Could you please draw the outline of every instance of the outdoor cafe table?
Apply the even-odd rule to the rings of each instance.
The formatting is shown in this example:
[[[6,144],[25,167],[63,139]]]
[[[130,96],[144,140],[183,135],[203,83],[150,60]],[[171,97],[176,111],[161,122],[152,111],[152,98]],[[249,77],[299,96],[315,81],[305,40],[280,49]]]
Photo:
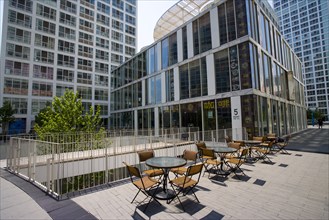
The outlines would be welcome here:
[[[160,192],[156,194],[156,198],[163,200],[168,200],[172,199],[175,195],[175,194],[176,193],[169,189],[167,189],[167,182],[170,169],[179,167],[184,166],[187,162],[185,159],[176,157],[171,157],[165,156],[167,157],[154,157],[147,160],[146,161],[146,165],[147,165],[154,168],[159,168],[163,169],[164,173],[163,184],[163,190]]]
[[[247,148],[249,148],[249,156],[246,161],[249,162],[251,162],[255,160],[256,159],[251,156],[252,151],[252,147],[256,147],[260,145],[262,142],[263,141],[253,140],[238,140],[238,142],[244,142]]]
[[[212,146],[207,146],[207,148],[214,150],[214,152],[218,154],[219,155],[221,160],[220,171],[219,175],[227,175],[230,173],[228,172],[223,170],[223,165],[226,154],[231,153],[233,153],[237,151],[237,149],[229,147]]]

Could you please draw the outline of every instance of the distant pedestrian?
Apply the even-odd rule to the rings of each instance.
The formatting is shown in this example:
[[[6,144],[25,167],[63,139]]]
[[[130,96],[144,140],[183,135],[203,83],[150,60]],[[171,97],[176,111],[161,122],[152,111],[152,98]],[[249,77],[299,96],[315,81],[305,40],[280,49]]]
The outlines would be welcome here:
[[[323,120],[321,118],[319,119],[318,120],[319,129],[321,129],[323,125]]]

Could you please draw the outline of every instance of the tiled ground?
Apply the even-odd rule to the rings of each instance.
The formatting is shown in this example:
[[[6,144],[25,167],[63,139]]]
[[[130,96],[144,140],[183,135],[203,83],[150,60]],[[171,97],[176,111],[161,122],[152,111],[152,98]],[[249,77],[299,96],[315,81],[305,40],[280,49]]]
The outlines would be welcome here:
[[[260,161],[253,164],[246,164],[242,166],[244,171],[249,177],[244,177],[242,181],[237,179],[232,175],[227,178],[219,178],[212,175],[209,180],[207,174],[201,178],[196,194],[201,202],[197,203],[193,197],[189,196],[182,199],[186,212],[183,211],[177,199],[169,205],[162,202],[162,207],[153,201],[144,214],[142,211],[145,205],[138,206],[136,210],[136,203],[131,204],[130,202],[138,190],[131,184],[124,184],[100,191],[74,198],[72,199],[86,210],[99,219],[137,219],[141,218],[160,219],[328,219],[329,193],[329,177],[328,173],[329,167],[329,155],[312,153],[290,151],[291,155],[278,154],[271,157],[275,164],[265,164]],[[138,201],[144,200],[144,196],[142,194],[137,197]]]

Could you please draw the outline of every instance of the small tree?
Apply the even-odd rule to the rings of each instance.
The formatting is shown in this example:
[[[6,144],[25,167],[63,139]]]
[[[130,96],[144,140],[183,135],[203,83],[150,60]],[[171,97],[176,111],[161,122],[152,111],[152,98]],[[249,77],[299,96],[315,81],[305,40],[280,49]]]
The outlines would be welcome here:
[[[11,102],[5,101],[3,105],[4,106],[0,108],[0,122],[2,126],[2,133],[5,135],[7,135],[9,126],[9,123],[15,120],[14,116],[15,111],[12,107],[10,103]]]
[[[44,139],[46,135],[50,134],[67,133],[75,134],[79,132],[91,132],[95,133],[103,130],[103,128],[99,129],[101,120],[100,115],[100,109],[99,107],[95,113],[91,107],[88,113],[88,110],[84,116],[83,113],[83,107],[81,99],[79,97],[78,93],[75,94],[72,90],[66,90],[63,96],[59,97],[55,97],[52,103],[52,107],[48,106],[40,112],[37,116],[38,120],[35,126],[35,130],[38,136],[42,139]],[[56,142],[57,141],[64,141],[57,138]],[[73,140],[72,139],[69,141],[77,141],[77,139]],[[74,136],[75,138],[79,138],[78,136]]]

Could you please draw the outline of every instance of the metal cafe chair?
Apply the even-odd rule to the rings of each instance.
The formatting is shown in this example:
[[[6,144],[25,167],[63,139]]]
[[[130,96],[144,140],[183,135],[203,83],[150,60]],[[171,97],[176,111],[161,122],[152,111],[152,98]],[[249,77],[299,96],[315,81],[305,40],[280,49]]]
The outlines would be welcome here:
[[[145,199],[138,203],[138,205],[145,201],[146,199],[150,198],[148,201],[146,206],[143,211],[145,211],[152,200],[153,198],[158,204],[162,205],[161,204],[155,197],[156,192],[161,182],[158,180],[154,178],[147,176],[142,176],[139,169],[136,167],[129,165],[125,162],[123,162],[127,168],[132,184],[139,190],[131,202],[132,203],[133,203],[139,193],[142,192],[146,197]]]
[[[200,163],[189,166],[186,173],[182,176],[178,177],[175,178],[170,181],[171,186],[175,192],[176,193],[174,198],[167,203],[171,203],[176,197],[178,199],[184,211],[185,211],[184,207],[179,197],[181,193],[184,197],[185,196],[190,192],[192,192],[197,201],[200,203],[200,202],[196,195],[194,191],[194,189],[197,185],[199,182],[203,166],[203,163]],[[192,178],[195,176],[197,178]]]

